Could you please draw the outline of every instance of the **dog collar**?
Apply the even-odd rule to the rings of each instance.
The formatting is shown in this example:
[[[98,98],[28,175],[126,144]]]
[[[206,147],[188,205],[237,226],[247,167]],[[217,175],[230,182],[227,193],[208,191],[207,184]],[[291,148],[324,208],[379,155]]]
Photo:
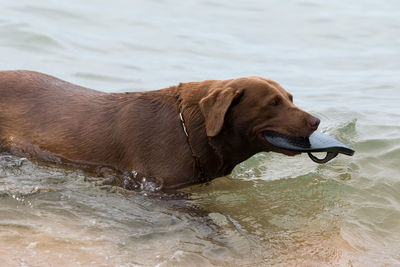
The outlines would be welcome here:
[[[179,108],[179,115],[181,122],[183,130],[187,138],[189,138],[189,137],[185,123],[182,112],[181,113],[181,108]],[[193,150],[192,153],[193,155]]]
[[[182,109],[182,101],[179,94],[177,96],[178,104],[179,116],[179,120],[180,119],[183,131],[186,137],[187,143],[190,149],[190,151],[192,155],[194,164],[193,167],[193,175],[199,182],[203,181],[205,177],[204,172],[201,166],[199,157],[195,154],[191,143],[188,131],[186,126],[184,117]]]

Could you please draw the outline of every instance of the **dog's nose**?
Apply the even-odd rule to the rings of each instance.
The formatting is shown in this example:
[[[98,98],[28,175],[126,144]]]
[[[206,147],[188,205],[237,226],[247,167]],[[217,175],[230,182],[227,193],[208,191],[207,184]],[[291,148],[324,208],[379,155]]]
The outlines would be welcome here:
[[[320,119],[319,119],[315,117],[310,117],[307,122],[308,122],[308,124],[311,130],[312,129],[314,132],[317,129],[320,123]]]

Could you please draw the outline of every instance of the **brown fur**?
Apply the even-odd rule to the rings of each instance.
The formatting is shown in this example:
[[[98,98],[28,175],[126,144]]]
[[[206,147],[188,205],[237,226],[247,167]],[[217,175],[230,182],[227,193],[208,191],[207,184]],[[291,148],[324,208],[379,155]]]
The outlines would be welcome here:
[[[275,148],[268,144],[262,136],[263,130],[270,129],[294,136],[309,136],[318,126],[319,120],[295,106],[292,102],[291,97],[278,83],[268,79],[257,77],[243,78],[219,81],[215,80],[185,83],[157,91],[122,93],[106,93],[78,86],[41,73],[26,71],[2,71],[0,75],[0,142],[4,150],[26,154],[40,160],[56,162],[71,163],[81,166],[107,167],[122,171],[135,171],[147,177],[155,177],[163,183],[164,188],[180,187],[191,184],[204,182],[229,174],[237,164],[262,151],[273,151],[290,155],[294,153]],[[179,114],[181,109],[189,136],[189,141],[183,130]]]

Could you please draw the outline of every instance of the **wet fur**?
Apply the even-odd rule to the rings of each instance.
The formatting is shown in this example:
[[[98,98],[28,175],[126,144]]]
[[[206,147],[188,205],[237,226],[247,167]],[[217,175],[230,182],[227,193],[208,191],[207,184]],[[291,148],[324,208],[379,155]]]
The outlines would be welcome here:
[[[171,188],[209,181],[215,178],[229,174],[236,165],[260,151],[275,151],[272,147],[258,138],[255,132],[257,127],[268,126],[265,121],[277,121],[269,126],[292,135],[305,136],[312,132],[306,124],[311,115],[299,109],[288,100],[289,94],[275,82],[263,78],[255,77],[218,81],[213,80],[181,84],[160,90],[144,92],[116,93],[106,93],[78,86],[41,73],[29,71],[2,71],[0,75],[0,143],[4,149],[15,154],[22,154],[42,161],[71,164],[93,170],[98,170],[104,167],[123,173],[129,173],[133,170],[142,175],[160,180],[164,188]],[[280,111],[266,112],[261,105],[268,105],[267,101],[274,94],[280,96],[286,107]],[[189,143],[183,131],[179,115],[181,109],[189,135]],[[200,160],[201,169],[197,168],[192,153]]]

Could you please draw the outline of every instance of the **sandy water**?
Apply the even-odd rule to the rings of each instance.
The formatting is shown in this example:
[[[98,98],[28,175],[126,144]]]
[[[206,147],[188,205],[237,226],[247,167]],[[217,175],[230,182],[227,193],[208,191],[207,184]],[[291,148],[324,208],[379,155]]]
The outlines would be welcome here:
[[[132,91],[158,89],[186,81],[260,75],[276,80],[295,96],[295,103],[321,118],[321,130],[353,146],[357,151],[354,157],[340,156],[326,165],[316,165],[305,155],[291,157],[275,154],[259,154],[237,167],[232,175],[218,179],[209,184],[185,189],[191,198],[162,199],[95,185],[97,179],[78,170],[58,168],[0,154],[0,266],[234,266],[300,265],[305,266],[400,266],[400,1],[337,1],[330,3],[314,0],[278,1],[172,1],[108,1],[2,0],[0,17],[0,69],[28,69],[44,72],[81,85],[110,92]]]

